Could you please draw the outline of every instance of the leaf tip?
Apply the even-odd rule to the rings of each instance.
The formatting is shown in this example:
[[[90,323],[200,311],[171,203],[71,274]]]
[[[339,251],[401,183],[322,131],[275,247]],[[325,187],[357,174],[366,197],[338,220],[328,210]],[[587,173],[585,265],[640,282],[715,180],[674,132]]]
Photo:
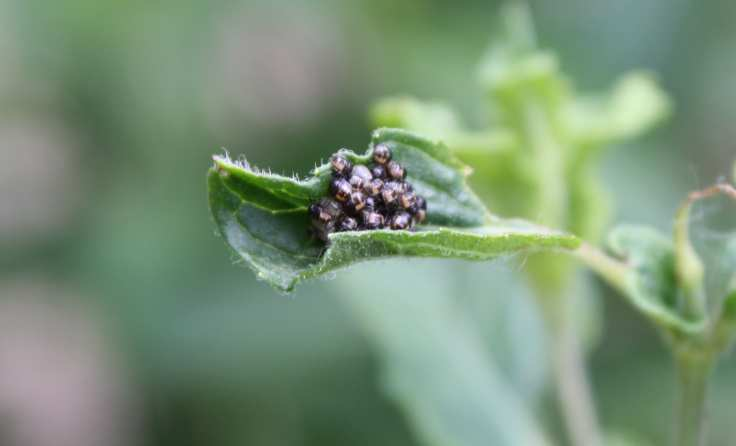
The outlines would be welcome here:
[[[226,167],[232,163],[229,158],[226,152],[224,155],[213,155],[212,158],[214,164],[212,168],[216,173],[223,177],[228,177],[229,173]]]

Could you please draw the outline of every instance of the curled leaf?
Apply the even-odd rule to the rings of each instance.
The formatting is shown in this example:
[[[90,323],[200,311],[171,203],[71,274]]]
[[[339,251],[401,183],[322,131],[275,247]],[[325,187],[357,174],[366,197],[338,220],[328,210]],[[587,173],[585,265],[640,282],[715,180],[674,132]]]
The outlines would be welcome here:
[[[687,342],[692,341],[704,348],[719,352],[729,344],[736,330],[736,238],[733,231],[718,233],[715,240],[707,240],[716,233],[704,232],[705,239],[717,246],[715,260],[707,263],[702,260],[703,247],[699,253],[691,241],[691,234],[705,231],[700,225],[693,230],[690,213],[695,202],[716,197],[725,197],[728,202],[736,197],[736,189],[728,184],[722,183],[690,194],[678,211],[675,221],[673,238],[669,238],[648,227],[634,226],[620,226],[610,234],[609,243],[612,252],[620,258],[621,262],[599,256],[585,247],[578,251],[583,259],[620,290],[637,309],[674,335],[681,335]],[[710,286],[706,286],[706,277],[710,277]],[[728,220],[720,222],[729,224]]]
[[[640,226],[621,226],[614,229],[609,236],[609,245],[612,252],[623,260],[629,267],[620,288],[631,303],[640,311],[659,325],[680,333],[697,334],[705,328],[705,319],[685,319],[679,310],[680,300],[676,277],[674,248],[670,239],[662,235],[652,228]]]
[[[370,148],[363,156],[347,151],[341,152],[357,164],[368,162],[373,145],[383,142],[391,148],[394,158],[407,168],[407,178],[428,202],[427,225],[414,232],[385,230],[332,233],[327,247],[309,234],[310,221],[306,210],[310,203],[326,195],[331,172],[328,165],[317,167],[309,179],[299,180],[256,170],[243,162],[234,162],[226,157],[215,157],[215,164],[208,174],[209,199],[211,211],[220,232],[230,247],[262,278],[278,289],[289,291],[299,282],[362,261],[393,256],[452,258],[472,260],[486,260],[531,249],[550,248],[575,248],[579,241],[572,236],[543,229],[522,221],[503,221],[491,216],[466,184],[467,168],[442,145],[401,130],[381,129],[374,132]]]

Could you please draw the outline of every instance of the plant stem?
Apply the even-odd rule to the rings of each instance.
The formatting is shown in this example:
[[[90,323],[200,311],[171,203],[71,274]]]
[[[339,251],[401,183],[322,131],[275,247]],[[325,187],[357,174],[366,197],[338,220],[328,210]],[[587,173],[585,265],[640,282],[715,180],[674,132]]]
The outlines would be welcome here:
[[[597,248],[587,243],[583,242],[579,248],[573,253],[583,262],[611,286],[621,292],[626,293],[628,265],[607,255]]]
[[[678,373],[680,392],[680,397],[678,403],[675,438],[674,445],[679,446],[701,446],[705,444],[707,392],[710,376],[715,365],[718,349],[715,338],[692,346],[681,344],[679,348],[675,348],[675,357]],[[584,243],[573,253],[603,279],[612,286],[625,294],[627,285],[626,277],[628,268],[627,264],[611,257],[589,244]],[[732,196],[736,196],[730,187],[723,188],[719,187],[707,189],[705,193],[724,192]],[[676,344],[687,340],[678,340]]]
[[[584,362],[582,347],[577,331],[573,325],[569,314],[555,331],[554,344],[554,369],[559,403],[571,444],[581,446],[597,446],[602,444],[601,435]]]
[[[563,294],[565,286],[555,289],[558,284],[553,280],[551,293],[549,283],[543,284],[540,288],[547,288],[547,296],[543,295],[538,299],[547,315],[553,337],[553,361],[558,403],[563,416],[570,443],[576,446],[602,446],[602,439],[585,367],[584,354],[573,319],[573,313],[570,309],[571,299]],[[538,167],[538,171],[545,173],[539,177],[538,212],[538,220],[554,227],[561,227],[568,217],[567,212],[570,192],[567,183],[564,159],[560,156],[564,149],[542,104],[546,99],[533,97],[527,97],[522,132],[526,135],[532,156]],[[562,270],[563,277],[573,272]],[[549,264],[541,270],[549,272]]]
[[[584,348],[575,319],[574,301],[571,295],[564,295],[559,291],[552,291],[536,288],[536,297],[544,318],[549,335],[550,351],[550,359],[555,387],[555,395],[569,444],[576,446],[600,446],[603,442],[591,389],[586,369]]]
[[[680,391],[680,396],[678,407],[675,446],[701,446],[705,444],[706,430],[708,382],[715,362],[710,355],[704,357],[691,355],[681,355],[676,358],[677,363]]]

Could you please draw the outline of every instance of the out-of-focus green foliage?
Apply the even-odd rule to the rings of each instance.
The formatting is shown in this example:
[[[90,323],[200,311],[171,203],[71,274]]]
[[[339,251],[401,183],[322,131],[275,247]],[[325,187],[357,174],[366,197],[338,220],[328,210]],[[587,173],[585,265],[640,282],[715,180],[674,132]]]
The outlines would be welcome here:
[[[376,386],[377,353],[341,303],[358,291],[348,283],[355,275],[401,277],[400,296],[422,287],[422,296],[455,295],[454,308],[481,340],[504,377],[547,422],[552,438],[560,430],[543,385],[548,345],[530,292],[518,277],[527,255],[491,264],[444,260],[381,261],[346,270],[335,280],[306,282],[288,299],[237,266],[214,231],[201,171],[220,146],[283,174],[302,173],[317,159],[344,145],[363,149],[372,126],[365,121],[365,105],[389,92],[450,101],[469,129],[487,129],[472,71],[496,20],[499,1],[473,0],[452,3],[433,0],[284,1],[262,0],[123,2],[99,0],[0,0],[0,166],[0,297],[14,297],[7,281],[54,282],[50,290],[65,289],[82,296],[80,303],[105,326],[119,371],[130,378],[124,392],[137,401],[132,419],[117,411],[137,435],[121,430],[117,439],[127,445],[405,446],[419,444],[404,415]],[[692,1],[529,0],[540,36],[583,91],[600,91],[633,66],[655,71],[678,105],[670,126],[605,153],[601,178],[617,202],[615,220],[641,222],[668,233],[674,209],[685,193],[731,175],[736,108],[734,3],[730,0]],[[605,300],[605,338],[591,357],[591,374],[605,427],[631,432],[655,445],[669,444],[671,429],[664,416],[673,412],[675,376],[654,332],[622,300]],[[733,439],[734,361],[730,358],[717,370],[713,391],[711,444],[730,445]],[[2,360],[0,378],[13,389],[42,389],[32,380],[57,379],[36,366],[21,375],[5,372],[24,364]],[[46,296],[54,307],[72,311],[67,299],[53,292]],[[76,427],[85,424],[73,405],[60,408]],[[21,409],[30,407],[43,392],[23,392]],[[0,421],[17,419],[2,397]],[[55,352],[69,352],[63,336],[56,336]],[[21,342],[2,327],[2,342]],[[46,414],[59,403],[53,399],[37,412]],[[7,231],[14,215],[26,223]],[[59,128],[72,138],[60,138],[48,128]],[[66,219],[52,211],[62,205]],[[100,420],[85,420],[97,430]]]
[[[622,77],[608,93],[596,95],[579,95],[561,72],[556,54],[538,49],[529,13],[524,4],[517,2],[506,7],[502,13],[500,29],[480,67],[480,83],[487,98],[490,122],[480,130],[470,129],[449,106],[435,102],[426,103],[409,97],[388,98],[378,102],[371,111],[371,119],[378,125],[390,125],[426,132],[446,142],[454,153],[474,169],[471,184],[492,210],[503,215],[522,216],[555,228],[563,228],[594,242],[600,237],[609,215],[606,195],[603,191],[596,166],[604,147],[639,135],[666,116],[670,108],[668,99],[648,73],[633,72]],[[591,345],[597,333],[594,321],[598,319],[595,305],[579,305],[580,298],[560,299],[584,288],[582,284],[572,285],[574,268],[571,260],[548,255],[539,255],[527,262],[526,267],[554,333],[572,322],[582,326],[586,344]],[[596,424],[592,416],[585,424]]]
[[[690,233],[696,230],[708,230],[691,222],[692,206],[701,200],[712,199],[713,195],[724,194],[727,200],[726,206],[733,208],[736,200],[736,190],[728,184],[721,184],[700,192],[693,193],[678,212],[673,238],[664,237],[652,228],[619,226],[609,236],[609,246],[614,254],[625,262],[628,273],[619,286],[635,307],[659,326],[671,333],[675,349],[682,347],[678,344],[695,344],[688,347],[703,354],[712,355],[727,347],[733,333],[728,332],[735,322],[732,318],[734,279],[736,275],[736,233],[731,230],[720,235],[718,242],[721,247],[714,270],[708,271],[691,240]],[[706,273],[710,276],[710,287],[705,283]]]
[[[341,281],[345,303],[369,335],[382,360],[381,374],[384,389],[407,413],[418,436],[426,445],[543,445],[550,444],[525,402],[519,398],[520,394],[500,372],[471,319],[457,305],[451,293],[433,293],[434,288],[445,289],[442,273],[428,275],[420,281],[406,281],[406,270],[393,271],[370,267]]]
[[[683,446],[698,446],[706,444],[708,421],[709,389],[714,370],[723,352],[730,347],[736,335],[734,279],[736,275],[736,233],[733,228],[736,223],[736,189],[730,184],[720,183],[704,190],[692,192],[676,214],[672,241],[649,227],[620,227],[611,234],[609,244],[618,261],[609,258],[584,245],[578,252],[585,261],[615,288],[619,289],[634,307],[650,319],[665,335],[676,363],[679,396],[674,443]],[[726,232],[692,223],[694,204],[724,195],[731,213],[731,218],[721,218],[719,223],[728,225]],[[716,258],[717,262],[706,265],[693,243],[692,234],[705,230],[711,238],[716,237],[718,249],[706,255]]]
[[[489,215],[481,203],[465,184],[465,167],[441,145],[400,130],[382,129],[375,131],[371,147],[362,157],[347,151],[341,152],[356,164],[367,163],[376,144],[385,143],[392,151],[393,155],[407,170],[409,180],[428,203],[427,222],[431,225],[416,232],[383,230],[330,234],[328,247],[309,234],[310,221],[307,211],[308,205],[327,195],[331,172],[329,164],[316,168],[312,177],[302,181],[252,169],[247,163],[234,162],[225,157],[215,157],[215,166],[209,171],[208,182],[211,211],[221,234],[232,249],[245,260],[260,278],[285,291],[291,291],[299,280],[318,276],[360,261],[392,256],[415,257],[460,258],[470,260],[485,260],[533,249],[575,248],[578,242],[575,237],[549,231],[521,221],[502,221]]]
[[[494,212],[527,218],[552,227],[564,229],[588,240],[598,240],[609,215],[606,195],[603,191],[595,169],[601,148],[639,135],[666,116],[670,108],[669,101],[649,73],[635,72],[623,76],[608,93],[597,95],[579,95],[561,71],[555,54],[538,48],[528,10],[520,3],[512,3],[502,13],[501,27],[503,31],[493,42],[481,65],[479,77],[489,103],[491,120],[488,128],[480,131],[469,130],[451,109],[439,103],[426,103],[408,97],[383,99],[374,106],[371,115],[375,124],[396,126],[426,132],[445,141],[455,154],[475,170],[470,183]],[[563,290],[568,279],[571,266],[567,261],[557,259],[551,264],[543,258],[529,267],[539,288],[553,295]]]
[[[675,275],[674,249],[671,240],[650,227],[619,226],[609,235],[609,245],[612,252],[618,257],[625,260],[631,271],[624,286],[626,295],[637,309],[657,323],[684,334],[693,334],[703,327],[701,320],[689,320],[680,315],[678,309],[681,305]]]

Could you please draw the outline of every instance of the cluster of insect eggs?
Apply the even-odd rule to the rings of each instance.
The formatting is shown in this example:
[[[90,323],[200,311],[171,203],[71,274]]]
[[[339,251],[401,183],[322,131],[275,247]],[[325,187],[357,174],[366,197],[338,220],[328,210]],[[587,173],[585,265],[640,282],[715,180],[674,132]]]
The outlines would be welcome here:
[[[325,197],[310,206],[309,211],[315,232],[320,239],[327,241],[327,236],[333,232],[385,229],[400,230],[410,230],[426,219],[426,200],[415,193],[411,184],[406,181],[406,169],[392,158],[391,150],[384,144],[378,144],[373,148],[372,157],[373,162],[370,166],[362,165],[354,165],[345,157],[338,153],[330,159],[332,176],[329,187],[330,197]]]

